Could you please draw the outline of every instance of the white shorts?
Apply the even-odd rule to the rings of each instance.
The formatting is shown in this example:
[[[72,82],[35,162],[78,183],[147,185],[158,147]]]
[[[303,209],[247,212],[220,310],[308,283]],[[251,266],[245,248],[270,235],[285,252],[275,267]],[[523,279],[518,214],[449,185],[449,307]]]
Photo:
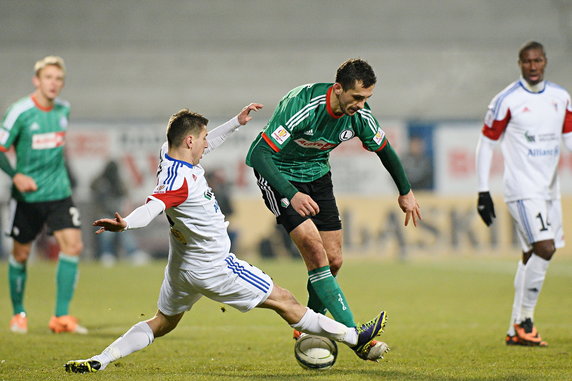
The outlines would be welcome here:
[[[507,204],[509,211],[516,223],[517,233],[522,248],[525,252],[531,250],[533,243],[545,240],[554,240],[556,248],[564,247],[565,243],[562,222],[562,212],[560,200],[525,199],[508,202]]]
[[[232,252],[225,260],[213,264],[206,274],[203,267],[199,275],[191,270],[182,270],[175,266],[167,265],[157,305],[159,310],[167,316],[175,315],[189,310],[203,295],[213,300],[232,306],[242,312],[246,312],[264,302],[272,292],[273,282],[271,278],[261,270],[237,258]]]

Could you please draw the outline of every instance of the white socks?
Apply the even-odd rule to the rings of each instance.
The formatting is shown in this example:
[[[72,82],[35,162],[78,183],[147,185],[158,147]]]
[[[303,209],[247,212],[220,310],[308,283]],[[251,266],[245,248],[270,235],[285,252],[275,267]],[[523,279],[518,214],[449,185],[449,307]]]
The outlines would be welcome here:
[[[534,321],[533,316],[535,307],[545,278],[549,263],[550,262],[534,254],[532,254],[525,267],[525,276],[522,305],[521,314],[521,319],[529,318]]]
[[[510,325],[507,334],[514,336],[515,332],[513,324],[518,323],[527,318],[534,320],[534,311],[548,269],[549,261],[542,258],[533,253],[525,266],[519,261],[514,281],[515,292]]]
[[[101,362],[101,366],[100,370],[103,370],[109,363],[119,359],[144,348],[151,344],[154,339],[154,335],[150,327],[146,322],[142,321],[133,326],[123,335],[116,340],[110,345],[100,354],[92,357],[91,359]]]
[[[518,263],[516,272],[514,280],[514,291],[515,289],[512,311],[511,319],[508,330],[507,334],[513,337],[516,333],[513,324],[520,322],[520,316],[523,297],[524,284],[525,276],[525,267],[521,259]]]
[[[354,328],[348,327],[330,318],[315,312],[309,308],[307,308],[306,312],[299,322],[291,325],[292,328],[306,333],[329,338],[335,341],[343,342],[349,346],[356,346],[358,337],[356,329]]]

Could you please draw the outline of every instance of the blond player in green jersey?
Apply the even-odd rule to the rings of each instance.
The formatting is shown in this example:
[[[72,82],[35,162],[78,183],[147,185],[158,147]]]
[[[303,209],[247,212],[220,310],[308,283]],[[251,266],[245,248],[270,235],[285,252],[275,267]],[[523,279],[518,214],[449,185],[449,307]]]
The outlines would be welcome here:
[[[392,177],[399,191],[398,204],[405,214],[405,226],[411,219],[415,227],[421,215],[419,207],[400,161],[366,102],[373,94],[377,77],[370,65],[361,59],[349,59],[340,65],[337,71],[335,83],[314,83],[297,87],[284,96],[276,108],[268,124],[252,144],[247,155],[246,163],[253,168],[266,205],[275,215],[278,223],[284,227],[299,250],[305,262],[308,272],[309,307],[320,313],[330,312],[336,320],[348,326],[356,326],[351,309],[335,277],[342,264],[342,226],[334,195],[328,159],[330,152],[340,144],[355,137],[360,139],[365,149],[375,152]]]
[[[13,250],[9,260],[9,286],[14,315],[10,322],[10,328],[13,332],[26,333],[28,328],[26,312],[23,301],[27,275],[26,266],[34,240],[45,224],[55,237],[60,249],[56,275],[56,301],[55,312],[48,324],[50,329],[56,333],[64,332],[87,333],[86,329],[78,324],[77,319],[69,314],[69,306],[77,280],[79,256],[83,248],[80,230],[79,213],[71,198],[70,180],[65,165],[64,148],[69,112],[69,104],[57,98],[64,86],[65,66],[62,57],[48,56],[35,63],[35,73],[33,79],[35,90],[31,95],[21,99],[12,105],[5,114],[0,129],[0,167],[12,180],[10,235],[13,239]],[[16,165],[14,169],[4,153],[13,146],[15,151]]]

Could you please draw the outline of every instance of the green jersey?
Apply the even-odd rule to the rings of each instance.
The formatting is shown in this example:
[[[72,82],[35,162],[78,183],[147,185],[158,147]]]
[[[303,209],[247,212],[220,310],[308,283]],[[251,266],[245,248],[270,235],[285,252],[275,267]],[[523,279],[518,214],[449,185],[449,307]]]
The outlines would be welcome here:
[[[293,89],[281,99],[267,125],[250,147],[246,160],[247,165],[252,166],[251,159],[252,151],[261,138],[274,150],[272,157],[274,163],[284,177],[290,181],[303,182],[311,182],[323,176],[330,170],[329,159],[330,152],[341,143],[357,136],[361,141],[365,149],[372,151],[380,151],[387,143],[385,134],[372,114],[368,104],[352,116],[344,115],[339,116],[334,114],[330,107],[330,98],[332,94],[332,83],[315,83],[301,86]]]
[[[69,177],[64,163],[64,146],[70,108],[69,103],[56,99],[54,106],[49,109],[44,108],[37,104],[32,97],[26,97],[18,101],[11,106],[4,116],[0,130],[0,150],[6,151],[14,144],[16,155],[16,172],[29,176],[36,182],[38,189],[33,192],[20,193],[14,185],[12,189],[12,197],[19,201],[32,202],[40,202],[64,199],[72,195]]]

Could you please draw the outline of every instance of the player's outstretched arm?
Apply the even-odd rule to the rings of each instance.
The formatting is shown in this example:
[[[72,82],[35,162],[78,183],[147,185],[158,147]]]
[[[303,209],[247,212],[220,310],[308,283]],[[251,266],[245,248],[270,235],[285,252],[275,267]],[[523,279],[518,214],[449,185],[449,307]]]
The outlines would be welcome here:
[[[93,222],[93,226],[98,226],[101,228],[96,231],[96,235],[105,231],[120,232],[129,229],[141,228],[146,226],[165,209],[165,204],[154,197],[150,196],[147,203],[137,208],[126,217],[123,219],[116,211],[114,219],[100,219]]]
[[[93,222],[93,226],[98,226],[101,228],[96,231],[96,235],[105,231],[118,232],[124,231],[127,227],[127,223],[118,212],[115,212],[115,218],[113,219],[105,218],[107,219],[100,219]]]
[[[249,105],[245,106],[237,116],[236,116],[240,125],[244,125],[248,123],[252,118],[250,114],[251,111],[257,111],[263,108],[263,105],[258,103],[250,103]]]
[[[241,126],[246,124],[253,118],[250,114],[251,111],[257,111],[263,107],[263,104],[251,103],[243,108],[240,113],[225,123],[209,131],[207,138],[208,146],[204,153],[207,154],[220,146],[226,139],[229,136]]]
[[[417,222],[422,219],[419,205],[411,189],[407,194],[398,196],[398,203],[403,212],[406,213],[404,226],[408,226],[410,219],[416,228]]]

